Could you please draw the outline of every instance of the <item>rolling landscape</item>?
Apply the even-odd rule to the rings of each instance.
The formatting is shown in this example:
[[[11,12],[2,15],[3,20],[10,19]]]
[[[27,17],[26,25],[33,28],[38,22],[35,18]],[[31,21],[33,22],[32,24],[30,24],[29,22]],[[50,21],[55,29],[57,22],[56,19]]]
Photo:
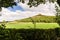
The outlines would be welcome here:
[[[36,22],[36,28],[39,29],[51,29],[59,27],[60,26],[56,23],[55,18],[57,17],[53,16],[49,16],[38,14],[38,15],[31,17],[19,20],[11,21],[6,22],[5,25],[6,23],[6,28],[10,28],[23,29],[32,29],[30,28],[34,29],[34,26],[33,21]],[[4,23],[3,21],[2,23]]]
[[[60,0],[0,0],[0,40],[60,40]]]

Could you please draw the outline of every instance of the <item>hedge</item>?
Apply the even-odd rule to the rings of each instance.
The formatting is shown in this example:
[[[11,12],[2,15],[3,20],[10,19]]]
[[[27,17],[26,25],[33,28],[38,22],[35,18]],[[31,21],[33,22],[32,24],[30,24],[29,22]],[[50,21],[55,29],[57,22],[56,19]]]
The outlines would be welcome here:
[[[60,28],[50,29],[4,29],[0,28],[0,40],[57,40],[58,39],[59,40],[60,34]]]

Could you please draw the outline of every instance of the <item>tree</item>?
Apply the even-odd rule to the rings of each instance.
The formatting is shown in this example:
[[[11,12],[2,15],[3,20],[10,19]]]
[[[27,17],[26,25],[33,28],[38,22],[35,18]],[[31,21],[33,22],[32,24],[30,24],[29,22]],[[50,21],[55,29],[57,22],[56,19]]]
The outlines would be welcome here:
[[[36,21],[33,21],[35,20],[30,17],[31,20],[34,26],[34,29],[36,29]]]
[[[58,6],[56,4],[55,7],[56,7],[56,12],[58,12],[56,13],[56,22],[59,24],[60,27],[60,0],[57,0]],[[58,7],[59,6],[59,7]]]
[[[57,0],[57,2],[59,5],[60,7],[60,0]]]
[[[0,0],[0,10],[1,12],[1,7],[6,7],[6,8],[11,6],[12,7],[14,5],[16,5],[16,1],[15,3],[14,0]]]
[[[0,9],[1,11],[1,7],[6,7],[6,8],[11,6],[12,8],[13,5],[17,5],[15,1],[13,0],[0,0]],[[45,3],[47,1],[45,0],[29,0],[29,2],[27,3],[29,6],[30,7],[35,6],[35,7],[42,3]],[[57,0],[49,0],[49,2],[55,2]],[[20,2],[25,3],[25,0],[20,0]],[[57,1],[58,3],[60,2],[58,1]]]
[[[56,6],[56,12],[57,10],[56,17],[56,21],[59,25],[60,27],[60,8]]]

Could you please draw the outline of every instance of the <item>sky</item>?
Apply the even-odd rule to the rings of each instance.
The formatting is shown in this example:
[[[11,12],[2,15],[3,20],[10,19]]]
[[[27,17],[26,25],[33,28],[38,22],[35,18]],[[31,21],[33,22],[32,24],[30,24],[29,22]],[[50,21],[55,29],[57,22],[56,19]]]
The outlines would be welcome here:
[[[16,4],[18,5],[17,6],[13,6],[13,8],[10,7],[6,8],[2,7],[2,11],[0,13],[1,17],[0,15],[0,21],[4,21],[2,20],[8,21],[12,21],[22,19],[27,18],[38,15],[39,14],[45,15],[48,16],[55,16],[56,12],[55,8],[56,10],[55,5],[56,4],[58,3],[54,2],[56,3],[49,3],[49,2],[48,0],[45,4],[41,4],[37,7],[28,8],[30,7],[27,5],[27,3],[29,1],[26,0],[24,4],[20,2]],[[17,0],[14,1],[19,2]]]

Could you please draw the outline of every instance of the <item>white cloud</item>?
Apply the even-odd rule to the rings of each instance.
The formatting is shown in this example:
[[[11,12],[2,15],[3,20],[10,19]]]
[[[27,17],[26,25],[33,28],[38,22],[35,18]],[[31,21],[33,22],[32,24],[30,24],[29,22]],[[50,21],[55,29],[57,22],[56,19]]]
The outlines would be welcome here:
[[[50,14],[54,15],[56,12],[55,7],[55,3],[52,3],[46,2],[46,4],[41,4],[37,7],[28,8],[30,7],[27,5],[27,3],[24,4],[20,2],[18,5],[19,5],[26,11],[38,12],[45,13],[46,14]]]
[[[12,21],[22,19],[30,17],[37,15],[37,13],[29,11],[21,12],[23,11],[17,10],[16,12],[12,12],[10,11],[6,8],[2,8],[2,12],[1,10],[0,14],[1,12],[0,21],[6,20],[4,21]]]
[[[50,16],[54,16],[56,12],[55,8],[55,4],[47,2],[46,4],[41,4],[37,7],[28,8],[30,7],[26,4],[27,2],[24,4],[22,3],[18,3],[18,5],[22,7],[25,11],[22,11],[18,10],[15,12],[13,12],[9,10],[6,8],[2,8],[2,11],[0,12],[2,16],[0,16],[0,21],[4,21],[2,20],[8,21],[12,21],[22,19],[34,16],[40,14]]]

